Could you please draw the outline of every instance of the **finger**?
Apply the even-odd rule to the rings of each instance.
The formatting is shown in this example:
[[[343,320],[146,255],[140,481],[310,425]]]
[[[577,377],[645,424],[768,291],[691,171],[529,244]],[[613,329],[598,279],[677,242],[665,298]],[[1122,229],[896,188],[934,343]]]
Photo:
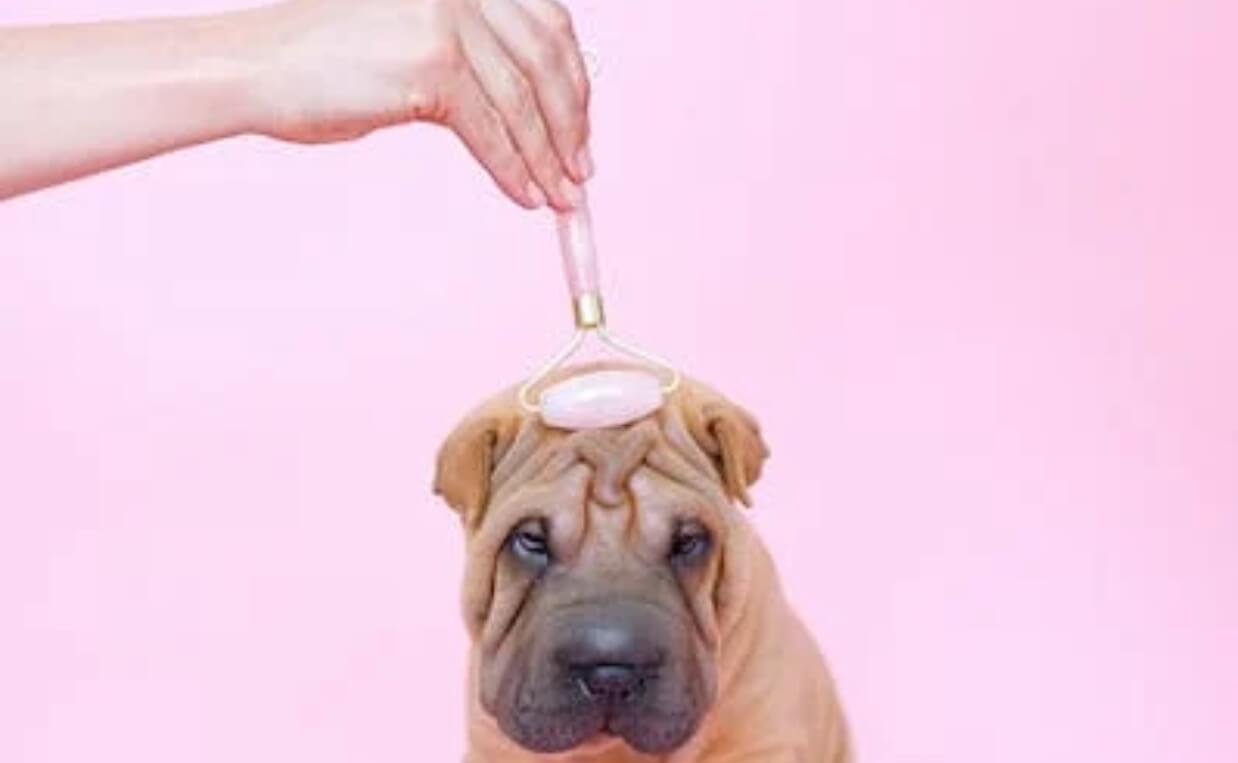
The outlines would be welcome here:
[[[506,195],[526,208],[533,209],[545,206],[547,198],[537,183],[533,181],[523,158],[512,141],[502,118],[482,91],[480,85],[470,74],[466,74],[463,82],[457,89],[453,107],[445,123],[456,132],[474,157],[478,160]]]
[[[480,16],[467,15],[460,22],[460,38],[477,80],[496,111],[501,115],[507,130],[533,177],[556,209],[565,210],[575,207],[582,199],[580,188],[567,176],[563,164],[554,148],[533,88]]]
[[[563,163],[577,182],[584,182],[591,173],[590,160],[586,150],[588,131],[587,109],[588,81],[582,56],[571,29],[570,20],[550,22],[538,17],[513,0],[483,0],[481,6],[483,13],[500,42],[532,85],[553,143]]]
[[[556,0],[519,0],[521,7],[540,21],[545,28],[554,36],[565,39],[569,42],[571,54],[568,61],[570,76],[582,100],[587,105],[590,97],[591,83],[589,75],[589,68],[585,62],[571,14],[566,7]]]

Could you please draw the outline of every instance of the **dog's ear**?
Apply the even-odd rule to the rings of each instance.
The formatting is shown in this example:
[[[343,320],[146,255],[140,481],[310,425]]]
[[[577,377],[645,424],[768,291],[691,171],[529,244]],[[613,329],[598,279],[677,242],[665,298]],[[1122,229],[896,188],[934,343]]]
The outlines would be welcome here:
[[[489,498],[491,477],[494,466],[513,440],[520,424],[520,418],[512,413],[490,409],[472,414],[452,432],[439,450],[433,490],[458,512],[467,530],[474,530],[480,522]]]
[[[711,390],[701,386],[690,393],[694,400],[684,408],[686,422],[690,432],[698,444],[713,460],[721,475],[723,483],[731,497],[747,506],[752,506],[748,490],[759,478],[763,464],[770,454],[761,434],[759,424],[750,413]]]

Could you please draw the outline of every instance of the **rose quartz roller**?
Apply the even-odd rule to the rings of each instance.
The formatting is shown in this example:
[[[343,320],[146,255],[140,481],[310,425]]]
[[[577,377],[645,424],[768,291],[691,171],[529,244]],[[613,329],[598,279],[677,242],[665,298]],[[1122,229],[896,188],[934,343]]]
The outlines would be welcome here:
[[[539,414],[545,423],[556,428],[576,430],[618,426],[641,418],[659,409],[665,399],[679,384],[679,373],[663,360],[618,340],[606,330],[599,284],[597,259],[587,201],[583,201],[573,211],[558,214],[557,221],[565,273],[573,302],[576,331],[571,341],[519,390],[519,399],[524,409]],[[587,338],[593,336],[608,348],[658,369],[628,368],[601,370],[574,375],[543,390],[534,398],[534,389],[577,352]]]

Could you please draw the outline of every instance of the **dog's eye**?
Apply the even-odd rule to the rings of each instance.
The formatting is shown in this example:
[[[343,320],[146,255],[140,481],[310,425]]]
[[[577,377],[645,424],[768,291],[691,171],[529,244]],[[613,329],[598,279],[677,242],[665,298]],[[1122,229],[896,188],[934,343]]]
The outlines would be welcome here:
[[[544,564],[550,560],[550,548],[543,523],[539,521],[529,521],[516,528],[509,540],[510,547],[517,557],[539,565]]]
[[[689,563],[701,559],[707,554],[710,544],[710,537],[708,532],[705,528],[695,525],[688,525],[679,529],[672,542],[670,553],[671,560],[677,563]]]

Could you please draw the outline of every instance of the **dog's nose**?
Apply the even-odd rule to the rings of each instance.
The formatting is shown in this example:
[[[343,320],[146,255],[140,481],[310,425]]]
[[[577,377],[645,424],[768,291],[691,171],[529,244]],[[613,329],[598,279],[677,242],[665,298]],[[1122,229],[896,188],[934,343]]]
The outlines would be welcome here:
[[[640,623],[623,620],[608,620],[574,624],[570,631],[571,635],[562,642],[555,655],[559,663],[575,670],[590,670],[600,667],[627,667],[639,670],[648,670],[657,667],[662,661],[662,652],[656,641]]]
[[[608,619],[578,622],[570,630],[570,635],[556,651],[555,658],[574,678],[582,693],[592,699],[607,702],[618,702],[633,699],[642,692],[649,681],[655,679],[663,658],[662,651],[640,621],[627,618]]]
[[[615,664],[603,663],[586,667],[578,668],[580,685],[585,694],[592,698],[612,702],[629,700],[643,688],[643,674],[634,666],[629,664]]]

